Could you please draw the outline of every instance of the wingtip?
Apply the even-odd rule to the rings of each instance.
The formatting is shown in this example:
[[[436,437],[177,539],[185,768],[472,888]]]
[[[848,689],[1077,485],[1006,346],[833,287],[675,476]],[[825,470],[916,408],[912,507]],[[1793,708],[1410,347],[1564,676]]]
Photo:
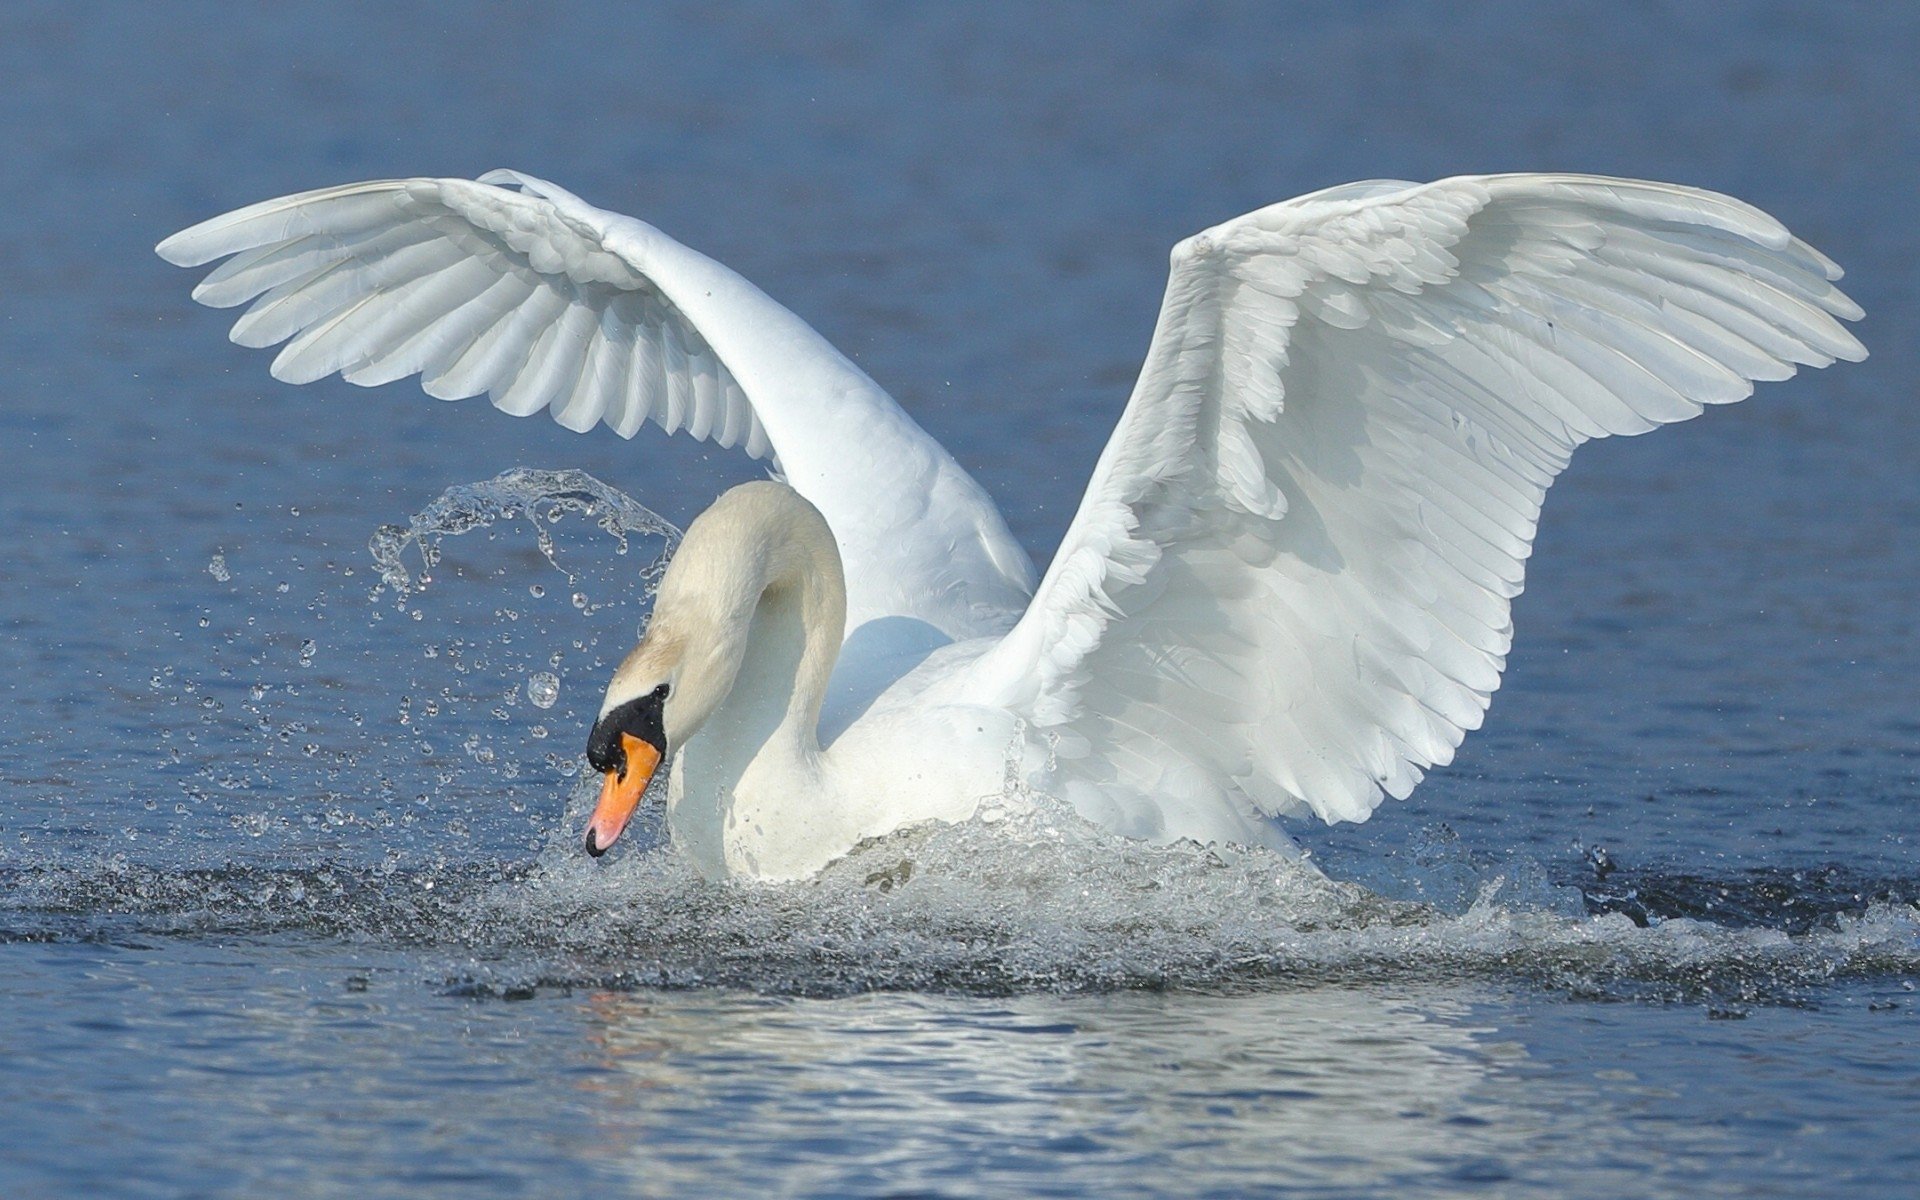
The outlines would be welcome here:
[[[156,244],[153,251],[165,261],[177,267],[190,267],[199,265],[201,260],[196,260],[190,244],[194,229],[190,228],[173,234]]]
[[[200,222],[174,233],[155,245],[155,254],[173,265],[185,268],[197,267],[235,252],[236,247],[224,245],[217,235],[239,214],[229,213]]]
[[[1836,357],[1849,362],[1860,362],[1869,357],[1869,349],[1851,331],[1842,329],[1847,342],[1836,353]]]

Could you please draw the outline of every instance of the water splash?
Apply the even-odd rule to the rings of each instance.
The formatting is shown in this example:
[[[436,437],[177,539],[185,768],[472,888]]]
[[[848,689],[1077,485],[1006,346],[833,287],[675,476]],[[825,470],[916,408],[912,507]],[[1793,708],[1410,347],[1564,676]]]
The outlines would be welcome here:
[[[8,829],[7,848],[20,862],[49,863],[114,847],[160,864],[191,865],[235,855],[254,860],[382,861],[395,852],[411,867],[458,855],[524,855],[540,849],[580,761],[598,685],[630,644],[679,531],[649,510],[583,472],[519,470],[448,490],[407,521],[384,527],[373,540],[374,573],[361,561],[307,560],[297,539],[277,550],[224,548],[211,559],[217,583],[156,648],[170,657],[141,672],[135,702],[151,752],[105,758],[77,803],[44,806],[33,821]]]
[[[1186,844],[1157,847],[1115,838],[1044,800],[997,822],[919,828],[865,844],[812,881],[782,886],[702,880],[665,842],[655,804],[629,836],[639,852],[589,861],[571,836],[593,789],[581,780],[565,827],[534,860],[360,865],[161,871],[116,858],[84,867],[0,872],[0,940],[222,935],[342,939],[415,949],[426,982],[476,996],[527,995],[544,988],[737,987],[782,994],[844,994],[879,989],[1005,992],[1344,985],[1441,980],[1511,983],[1581,997],[1699,1004],[1733,1017],[1755,1004],[1811,1004],[1835,981],[1920,977],[1920,880],[1851,878],[1821,895],[1772,896],[1775,881],[1733,876],[1715,883],[1637,870],[1644,908],[1633,916],[1613,909],[1615,893],[1590,880],[1562,886],[1575,907],[1535,905],[1515,896],[1510,866],[1482,876],[1464,912],[1389,898],[1264,851],[1229,851]],[[1749,897],[1751,924],[1685,898],[1701,888]]]
[[[384,584],[403,598],[431,582],[433,568],[442,560],[442,541],[508,520],[523,519],[531,526],[540,554],[574,586],[579,578],[559,562],[552,530],[565,514],[578,513],[592,520],[619,542],[617,553],[626,554],[630,537],[660,537],[665,545],[654,561],[639,572],[643,581],[656,582],[681,535],[676,527],[628,496],[579,469],[549,471],[516,466],[490,480],[452,487],[404,525],[381,525],[368,544]],[[419,575],[408,572],[404,557],[411,547],[422,559]],[[588,607],[584,595],[575,592],[575,608]]]
[[[1732,1014],[1753,1003],[1805,1002],[1834,978],[1920,975],[1920,881],[1858,877],[1836,868],[1697,877],[1590,853],[1550,867],[1472,854],[1443,826],[1425,832],[1372,874],[1336,870],[1351,883],[1264,853],[1134,843],[1100,832],[1048,797],[1012,793],[968,824],[914,829],[860,847],[813,882],[779,886],[704,881],[668,846],[657,796],[645,805],[615,856],[593,862],[576,843],[595,790],[566,731],[585,732],[595,689],[566,686],[566,677],[601,679],[627,639],[678,533],[648,510],[580,472],[518,471],[450,490],[404,525],[385,526],[372,542],[381,585],[332,563],[319,587],[302,565],[250,560],[189,623],[195,657],[153,672],[142,688],[165,759],[138,782],[174,781],[179,800],[129,787],[142,815],[102,853],[86,828],[43,826],[22,862],[0,866],[0,940],[238,936],[382,943],[415,951],[425,980],[480,996],[523,995],[547,987],[735,986],[782,993],[841,993],[891,987],[966,990],[1267,987],[1446,977],[1511,981],[1574,995],[1702,1002]],[[626,550],[632,537],[658,539],[659,553],[638,569]],[[79,859],[37,847],[86,847]]]

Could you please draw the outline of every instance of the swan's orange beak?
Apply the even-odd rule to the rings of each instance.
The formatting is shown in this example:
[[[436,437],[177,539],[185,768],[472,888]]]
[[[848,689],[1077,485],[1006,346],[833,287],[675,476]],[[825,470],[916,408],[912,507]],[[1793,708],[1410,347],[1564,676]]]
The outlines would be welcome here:
[[[620,740],[626,762],[621,770],[605,772],[602,792],[586,831],[585,847],[589,855],[597,857],[605,852],[619,837],[630,820],[660,762],[661,750],[630,733],[623,733]]]

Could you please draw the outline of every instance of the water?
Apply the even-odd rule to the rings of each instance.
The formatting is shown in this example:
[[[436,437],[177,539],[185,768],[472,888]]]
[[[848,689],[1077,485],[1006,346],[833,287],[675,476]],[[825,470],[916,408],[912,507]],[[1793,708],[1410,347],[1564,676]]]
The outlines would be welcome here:
[[[0,125],[9,135],[0,220],[0,526],[7,581],[0,602],[0,1195],[1122,1195],[1906,1196],[1920,1189],[1919,697],[1916,248],[1920,129],[1910,80],[1920,21],[1901,7],[1380,5],[1313,11],[1250,7],[874,9],[310,6],[10,6],[0,18]],[[1328,879],[1263,857],[1113,843],[1048,805],[873,846],[804,887],[713,887],[660,851],[656,808],[606,860],[579,857],[580,753],[606,674],[644,619],[647,575],[684,523],[750,463],[648,433],[629,443],[425,399],[410,386],[281,388],[150,250],[161,235],[236,204],[332,181],[518,166],[651,221],[743,270],[858,358],[979,476],[1039,561],[1051,554],[1134,375],[1174,240],[1258,204],[1350,179],[1525,168],[1583,169],[1704,183],[1758,202],[1847,266],[1873,356],[1648,438],[1587,448],[1549,501],[1505,688],[1457,763],[1364,826],[1299,830]]]

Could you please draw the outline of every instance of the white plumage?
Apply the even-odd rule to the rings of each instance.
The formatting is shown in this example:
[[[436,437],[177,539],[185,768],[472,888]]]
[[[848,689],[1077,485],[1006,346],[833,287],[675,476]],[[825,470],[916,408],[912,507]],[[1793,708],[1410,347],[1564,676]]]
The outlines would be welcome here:
[[[849,559],[899,568],[863,572],[852,584],[855,620],[896,614],[926,621],[950,637],[1010,626],[1032,590],[1034,571],[985,493],[882,390],[803,322],[736,274],[636,220],[593,208],[551,183],[497,170],[479,180],[413,179],[350,184],[254,204],[176,234],[157,248],[168,261],[191,267],[231,254],[193,293],[216,308],[253,302],[231,333],[238,345],[264,347],[287,341],[271,366],[276,379],[303,384],[335,372],[369,387],[418,373],[427,393],[450,401],[484,393],[514,416],[550,410],[559,423],[582,432],[602,422],[629,438],[646,422],[767,457],[828,516]]]
[[[168,238],[159,253],[186,266],[233,254],[194,294],[209,305],[253,304],[232,335],[247,346],[287,342],[273,373],[296,383],[337,371],[365,385],[419,373],[428,392],[450,398],[486,392],[516,415],[547,409],[572,429],[604,421],[628,437],[646,420],[773,457],[789,482],[824,514],[844,560],[850,601],[844,674],[875,671],[861,634],[888,648],[959,640],[912,689],[921,705],[969,705],[1005,715],[1052,750],[1036,782],[1066,794],[1085,815],[1131,836],[1278,843],[1271,815],[1312,813],[1328,821],[1364,819],[1386,795],[1403,796],[1478,724],[1499,681],[1542,497],[1577,445],[1596,436],[1639,433],[1749,395],[1753,383],[1866,353],[1840,322],[1862,314],[1835,286],[1840,269],[1752,206],[1695,188],[1575,175],[1513,175],[1347,185],[1253,212],[1180,243],[1145,368],[1049,572],[1034,591],[1031,567],[980,488],[864,374],[751,284],[638,221],[603,212],[540,180],[498,171],[480,181],[404,180],[327,189],[243,209]],[[901,795],[895,824],[954,811]],[[853,690],[861,707],[897,670]]]

